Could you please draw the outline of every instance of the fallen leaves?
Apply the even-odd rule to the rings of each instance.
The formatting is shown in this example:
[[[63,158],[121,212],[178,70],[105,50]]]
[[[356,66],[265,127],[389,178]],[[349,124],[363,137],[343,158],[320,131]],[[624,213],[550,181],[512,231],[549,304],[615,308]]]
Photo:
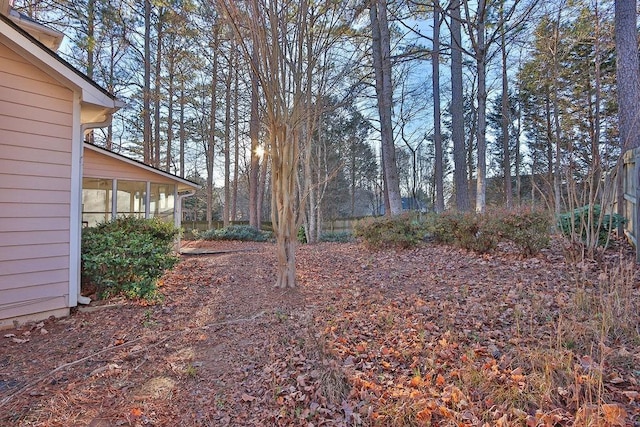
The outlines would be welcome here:
[[[186,258],[176,270],[163,279],[164,305],[143,307],[127,303],[118,309],[118,317],[99,310],[40,326],[32,325],[8,335],[0,358],[15,367],[16,378],[38,379],[28,369],[61,367],[59,371],[32,389],[5,413],[27,425],[43,424],[43,414],[48,414],[54,425],[88,425],[92,419],[108,419],[114,425],[271,425],[275,426],[314,425],[426,426],[430,425],[563,427],[593,420],[604,427],[626,426],[640,415],[640,375],[631,367],[640,365],[640,348],[632,342],[595,344],[593,353],[567,340],[565,331],[578,324],[571,308],[578,298],[570,270],[554,255],[523,260],[505,255],[481,257],[451,248],[430,246],[404,251],[367,252],[355,245],[303,245],[297,254],[300,289],[285,294],[272,289],[274,256],[268,245],[258,251]],[[0,394],[5,383],[13,387],[11,378],[0,377]],[[14,424],[0,414],[0,424]],[[144,326],[145,315],[154,321]],[[12,344],[12,338],[29,341]]]

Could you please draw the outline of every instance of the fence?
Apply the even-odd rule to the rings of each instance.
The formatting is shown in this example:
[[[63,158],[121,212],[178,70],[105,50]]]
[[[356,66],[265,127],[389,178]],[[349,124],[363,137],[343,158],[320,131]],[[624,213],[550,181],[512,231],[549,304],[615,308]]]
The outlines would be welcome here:
[[[625,226],[625,233],[635,246],[636,250],[636,261],[640,263],[639,227],[640,209],[640,148],[636,148],[625,153],[623,157],[623,187],[624,209],[625,216],[628,220]]]

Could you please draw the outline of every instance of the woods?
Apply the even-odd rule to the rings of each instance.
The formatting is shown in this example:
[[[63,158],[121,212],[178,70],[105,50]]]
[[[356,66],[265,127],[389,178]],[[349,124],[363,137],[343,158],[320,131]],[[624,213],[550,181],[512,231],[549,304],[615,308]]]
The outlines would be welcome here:
[[[638,109],[640,95],[635,1],[592,0],[540,2],[535,0],[435,1],[335,1],[247,0],[238,2],[189,0],[123,2],[118,0],[46,1],[15,0],[14,8],[67,34],[67,41],[61,50],[63,57],[127,103],[109,127],[93,134],[92,142],[203,184],[202,193],[185,207],[186,220],[222,221],[225,225],[244,220],[256,228],[269,219],[280,242],[282,274],[278,286],[295,286],[293,247],[301,226],[308,242],[318,241],[325,220],[376,215],[399,215],[406,207],[424,212],[451,209],[482,212],[489,206],[540,206],[558,214],[582,205],[613,202],[618,160],[625,149],[639,146]]]

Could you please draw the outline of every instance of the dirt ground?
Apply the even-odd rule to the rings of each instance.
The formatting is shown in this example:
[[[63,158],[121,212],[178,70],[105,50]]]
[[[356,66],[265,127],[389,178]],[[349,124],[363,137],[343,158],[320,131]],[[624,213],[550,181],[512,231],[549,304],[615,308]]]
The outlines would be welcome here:
[[[152,305],[119,299],[93,303],[68,317],[0,332],[0,426],[264,426],[431,425],[544,426],[565,425],[640,426],[640,348],[638,323],[606,330],[606,339],[599,335],[593,323],[607,283],[621,277],[628,282],[619,313],[631,313],[628,322],[637,322],[639,295],[637,266],[618,271],[591,263],[566,264],[560,244],[534,258],[522,259],[504,249],[493,255],[480,256],[444,246],[429,245],[409,250],[370,251],[357,243],[300,245],[297,255],[299,289],[275,290],[275,246],[270,243],[214,242],[187,242],[186,247],[207,249],[218,253],[183,256],[181,263],[161,280],[162,303]],[[608,265],[624,254],[612,253]]]

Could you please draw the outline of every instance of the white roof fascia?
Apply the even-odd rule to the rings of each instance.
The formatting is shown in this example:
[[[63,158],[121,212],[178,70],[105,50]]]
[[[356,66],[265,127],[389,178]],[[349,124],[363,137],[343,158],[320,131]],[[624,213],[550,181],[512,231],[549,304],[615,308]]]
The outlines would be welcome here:
[[[13,48],[17,48],[24,57],[44,69],[53,78],[73,90],[80,90],[82,95],[82,101],[91,104],[115,110],[122,104],[96,87],[84,78],[74,69],[54,57],[55,53],[51,51],[46,51],[43,46],[26,37],[4,21],[0,19],[0,39],[6,39]]]
[[[64,34],[58,31],[48,27],[35,21],[29,20],[15,10],[9,9],[8,17],[35,38],[54,51],[57,51],[63,40]]]

